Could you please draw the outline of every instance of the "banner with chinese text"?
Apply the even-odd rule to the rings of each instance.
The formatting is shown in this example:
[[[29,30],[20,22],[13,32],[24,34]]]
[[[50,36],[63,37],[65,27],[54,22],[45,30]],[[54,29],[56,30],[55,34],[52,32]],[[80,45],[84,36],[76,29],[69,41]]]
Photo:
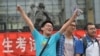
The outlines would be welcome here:
[[[30,32],[7,32],[3,33],[0,33],[0,56],[36,56],[35,43],[35,41],[32,36]],[[82,30],[77,30],[73,33],[79,38],[85,35],[85,32]],[[98,38],[96,39],[100,40],[100,30],[97,30],[97,34]],[[55,33],[54,31],[53,33]]]

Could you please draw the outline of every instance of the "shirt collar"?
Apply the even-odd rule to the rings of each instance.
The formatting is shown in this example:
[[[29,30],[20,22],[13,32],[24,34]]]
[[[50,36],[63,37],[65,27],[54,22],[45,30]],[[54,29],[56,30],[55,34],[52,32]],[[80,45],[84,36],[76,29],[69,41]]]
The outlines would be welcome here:
[[[86,35],[86,39],[90,42],[93,42],[92,38],[88,35]],[[96,41],[96,38],[93,39]]]

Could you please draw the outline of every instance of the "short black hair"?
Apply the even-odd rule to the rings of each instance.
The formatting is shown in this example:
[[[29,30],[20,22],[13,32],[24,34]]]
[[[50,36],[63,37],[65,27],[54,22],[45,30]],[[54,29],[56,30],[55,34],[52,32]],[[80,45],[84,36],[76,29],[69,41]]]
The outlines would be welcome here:
[[[96,25],[90,22],[86,24],[84,28],[84,30],[88,30],[88,25]]]
[[[51,23],[52,25],[53,26],[54,26],[52,21],[48,20],[44,21],[41,25],[41,28],[45,26],[46,23]]]

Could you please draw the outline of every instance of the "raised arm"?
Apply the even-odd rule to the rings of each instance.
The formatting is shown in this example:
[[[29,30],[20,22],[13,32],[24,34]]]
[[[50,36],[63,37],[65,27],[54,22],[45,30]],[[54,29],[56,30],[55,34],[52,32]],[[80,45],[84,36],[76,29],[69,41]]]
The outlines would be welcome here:
[[[78,14],[78,9],[76,9],[73,14],[71,18],[63,25],[59,31],[61,32],[59,33],[63,33],[66,29],[76,18]]]
[[[17,6],[17,10],[19,11],[21,15],[28,25],[31,31],[35,30],[34,29],[34,26],[31,20],[27,15],[21,6]]]

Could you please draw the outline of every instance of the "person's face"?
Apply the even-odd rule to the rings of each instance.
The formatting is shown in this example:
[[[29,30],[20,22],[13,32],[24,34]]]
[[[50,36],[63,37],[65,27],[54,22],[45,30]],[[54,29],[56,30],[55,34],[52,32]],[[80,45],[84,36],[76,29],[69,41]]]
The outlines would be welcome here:
[[[74,30],[75,32],[76,28],[76,23],[74,22],[72,22],[68,27],[66,31],[67,31],[71,33],[73,33]]]
[[[43,33],[50,35],[51,34],[52,34],[53,29],[53,25],[51,23],[47,23],[44,25],[45,26],[40,29],[44,32]]]
[[[96,29],[95,25],[88,25],[87,30],[87,34],[92,37],[95,37],[96,35]]]

